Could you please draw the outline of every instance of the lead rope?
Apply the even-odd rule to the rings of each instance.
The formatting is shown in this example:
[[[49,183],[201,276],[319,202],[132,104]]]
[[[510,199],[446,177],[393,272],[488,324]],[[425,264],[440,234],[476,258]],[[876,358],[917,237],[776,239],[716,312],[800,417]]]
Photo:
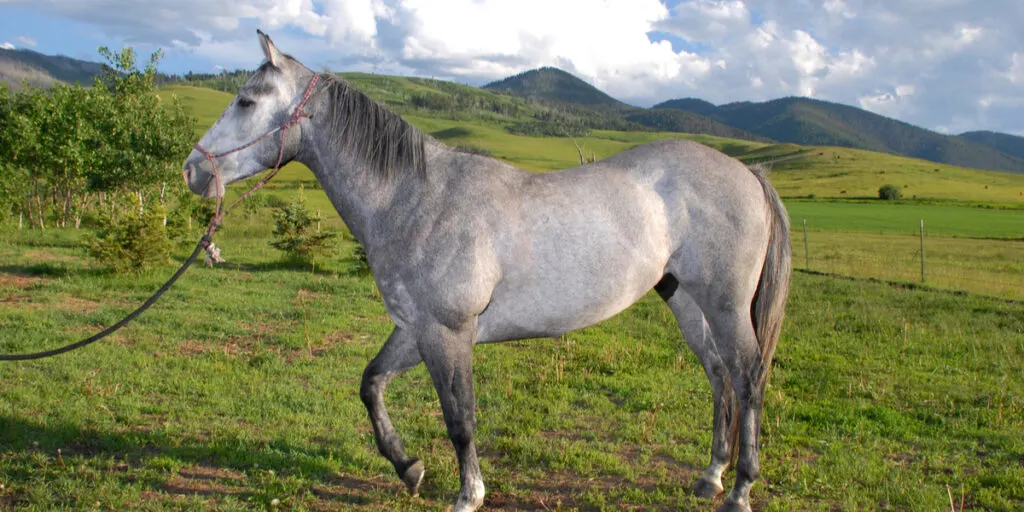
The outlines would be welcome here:
[[[150,298],[120,321],[93,335],[77,342],[54,349],[32,353],[20,354],[0,354],[0,361],[17,361],[41,359],[65,353],[91,344],[110,335],[129,323],[155,303],[185,272],[194,262],[201,251],[207,250],[207,261],[220,261],[219,250],[213,245],[212,236],[222,222],[226,212],[223,206],[222,181],[215,159],[249,148],[277,132],[281,131],[279,155],[273,170],[232,203],[226,210],[229,211],[265,185],[279,172],[283,159],[284,143],[287,130],[310,116],[304,112],[303,108],[310,98],[319,80],[319,74],[314,74],[294,112],[286,123],[247,143],[234,149],[220,153],[211,153],[198,143],[193,147],[211,162],[217,193],[215,214],[209,223],[206,231],[191,254],[177,271]]]

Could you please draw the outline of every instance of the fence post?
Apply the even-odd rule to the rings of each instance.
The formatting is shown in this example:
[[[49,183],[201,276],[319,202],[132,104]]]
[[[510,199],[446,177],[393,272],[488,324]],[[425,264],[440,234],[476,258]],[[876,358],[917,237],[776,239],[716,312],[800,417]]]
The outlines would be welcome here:
[[[925,235],[924,232],[924,222],[921,218],[920,225],[920,243],[921,265],[921,282],[924,283],[926,274],[925,273],[925,263],[924,240]]]
[[[805,257],[805,269],[810,271],[809,262],[808,237],[807,232],[807,222],[805,217],[803,220],[803,233],[804,237]]]

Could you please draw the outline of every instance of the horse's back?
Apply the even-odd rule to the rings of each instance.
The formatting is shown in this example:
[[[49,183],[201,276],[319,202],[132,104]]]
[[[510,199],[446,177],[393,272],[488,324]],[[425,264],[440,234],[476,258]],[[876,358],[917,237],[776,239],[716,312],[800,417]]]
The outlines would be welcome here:
[[[484,314],[480,318],[481,341],[553,335],[590,325],[618,313],[646,294],[665,274],[675,258],[687,257],[706,268],[714,267],[717,252],[738,246],[735,240],[760,221],[746,214],[743,194],[759,193],[758,204],[765,204],[756,177],[740,163],[712,149],[687,141],[665,141],[641,146],[602,161],[572,169],[528,177],[503,211],[497,247],[502,277]],[[676,270],[682,282],[705,278],[690,273],[690,266]]]

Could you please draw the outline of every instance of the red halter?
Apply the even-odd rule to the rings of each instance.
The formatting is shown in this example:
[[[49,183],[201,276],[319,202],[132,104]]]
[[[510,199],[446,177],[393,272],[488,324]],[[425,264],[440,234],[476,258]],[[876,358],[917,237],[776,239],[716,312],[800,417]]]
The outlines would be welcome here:
[[[216,212],[208,227],[205,238],[208,248],[213,233],[222,222],[224,213],[223,204],[223,197],[220,192],[222,188],[221,177],[216,163],[217,159],[249,148],[269,137],[275,133],[280,132],[280,146],[278,158],[273,170],[263,178],[247,192],[241,196],[228,208],[229,210],[261,188],[279,172],[283,157],[285,137],[288,129],[298,124],[303,117],[310,117],[302,109],[309,100],[319,80],[319,74],[314,74],[309,83],[301,99],[287,122],[275,128],[245,144],[224,152],[214,153],[204,148],[197,142],[194,147],[199,152],[211,163],[213,176],[217,189],[217,205]]]

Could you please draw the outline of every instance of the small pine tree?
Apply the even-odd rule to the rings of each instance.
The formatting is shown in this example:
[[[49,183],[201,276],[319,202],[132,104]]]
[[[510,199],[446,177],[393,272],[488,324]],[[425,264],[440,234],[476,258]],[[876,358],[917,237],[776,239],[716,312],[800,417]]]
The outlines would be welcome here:
[[[273,233],[275,239],[270,242],[271,246],[285,253],[286,258],[298,263],[309,264],[315,267],[316,263],[329,255],[333,248],[333,244],[336,233],[327,231],[318,232],[315,227],[318,218],[313,216],[306,207],[304,201],[299,199],[274,212],[275,226]]]
[[[91,244],[90,252],[92,256],[118,273],[139,272],[145,268],[166,265],[169,260],[171,245],[164,223],[166,211],[159,202],[154,201],[139,215],[133,215],[118,224],[109,226],[98,232]]]
[[[883,200],[899,200],[901,197],[901,190],[896,186],[891,184],[887,184],[880,187],[879,192],[879,198]]]

